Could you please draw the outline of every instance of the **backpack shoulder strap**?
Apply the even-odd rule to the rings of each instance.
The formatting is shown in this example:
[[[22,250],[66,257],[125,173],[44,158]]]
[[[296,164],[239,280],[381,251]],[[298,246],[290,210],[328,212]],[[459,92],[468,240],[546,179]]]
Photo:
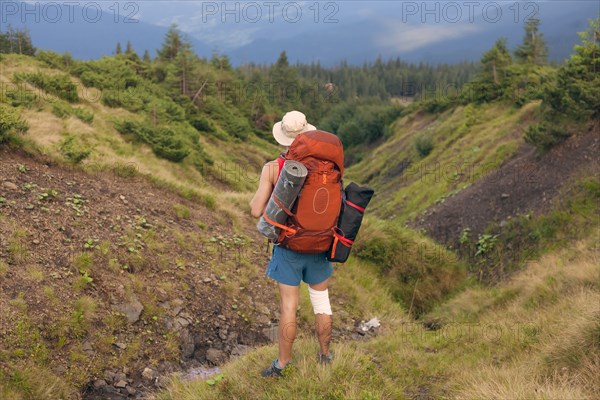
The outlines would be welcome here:
[[[278,163],[278,179],[280,175],[284,164],[286,160],[284,155],[282,152],[278,157],[277,159]]]

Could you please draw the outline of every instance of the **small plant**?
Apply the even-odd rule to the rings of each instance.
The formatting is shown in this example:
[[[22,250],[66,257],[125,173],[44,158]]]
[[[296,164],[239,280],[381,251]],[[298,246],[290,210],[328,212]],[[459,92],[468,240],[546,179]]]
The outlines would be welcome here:
[[[93,283],[93,279],[89,274],[89,272],[83,269],[80,269],[79,271],[81,275],[77,278],[75,282],[74,287],[79,290],[82,290],[88,287],[88,285],[92,284]]]
[[[98,247],[95,240],[93,239],[87,239],[87,240],[84,244],[84,248],[87,250],[92,250]]]
[[[23,292],[19,292],[17,296],[13,299],[9,301],[9,304],[15,307],[19,310],[24,313],[27,311],[28,305],[25,299],[25,295]]]
[[[83,271],[88,272],[92,269],[93,261],[93,254],[89,252],[82,252],[75,256],[73,260],[73,265],[74,269],[79,270],[81,274]]]
[[[98,245],[96,245],[96,247],[99,251],[102,256],[106,256],[109,254],[110,250],[110,242],[108,241],[104,241]]]
[[[27,170],[26,166],[22,164],[18,164],[17,169],[20,173],[26,173],[27,171]]]
[[[477,245],[477,251],[475,256],[477,256],[488,253],[494,248],[497,241],[498,235],[482,234],[484,235],[479,235]]]
[[[464,228],[461,233],[459,237],[459,243],[462,245],[469,243],[470,239],[470,232],[471,232],[470,228]]]
[[[74,305],[74,309],[71,315],[70,326],[75,337],[81,337],[85,335],[89,327],[89,325],[96,311],[97,305],[94,299],[88,296],[83,296],[75,301]]]
[[[174,210],[178,219],[189,219],[191,216],[191,212],[189,208],[183,205],[179,204],[175,204],[173,207]]]
[[[216,208],[216,201],[215,197],[209,194],[206,194],[202,196],[202,201],[205,206],[210,209],[213,210]]]
[[[38,194],[38,200],[43,201],[48,200],[52,198],[54,198],[58,196],[58,191],[52,189],[45,192]]]
[[[210,386],[214,386],[214,385],[224,379],[224,375],[222,372],[214,377],[206,381],[206,383]]]
[[[83,216],[87,210],[87,208],[84,204],[88,201],[81,196],[82,195],[76,194],[72,197],[70,197],[66,199],[66,204],[70,206],[73,210],[75,215],[78,216]]]
[[[8,243],[8,251],[13,261],[17,263],[21,263],[26,261],[29,257],[29,250],[26,242],[27,232],[21,229],[17,229],[9,240]]]

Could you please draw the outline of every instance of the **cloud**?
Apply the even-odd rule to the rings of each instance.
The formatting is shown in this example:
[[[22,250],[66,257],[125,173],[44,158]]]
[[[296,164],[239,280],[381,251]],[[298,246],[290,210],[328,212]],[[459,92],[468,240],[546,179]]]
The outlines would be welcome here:
[[[474,33],[480,31],[479,27],[467,24],[425,25],[412,26],[405,24],[387,22],[383,24],[384,31],[379,34],[375,37],[375,44],[379,47],[381,47],[398,52],[410,52],[434,43],[441,42],[451,39],[461,38]]]
[[[176,23],[179,30],[209,45],[215,46],[222,50],[233,49],[243,46],[252,42],[261,28],[258,24],[238,24],[234,22],[223,23],[220,16],[204,16],[200,11],[192,14],[179,15],[175,15],[164,18],[156,23],[161,26],[169,26],[173,23]]]

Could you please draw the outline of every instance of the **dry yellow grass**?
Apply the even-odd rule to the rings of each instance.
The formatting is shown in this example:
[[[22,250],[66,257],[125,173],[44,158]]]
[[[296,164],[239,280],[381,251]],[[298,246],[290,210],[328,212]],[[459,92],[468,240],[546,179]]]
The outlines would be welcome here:
[[[600,363],[600,295],[599,291],[600,259],[588,240],[574,244],[574,249],[548,255],[537,263],[533,264],[505,286],[518,292],[518,297],[504,307],[488,312],[479,320],[480,324],[494,324],[504,326],[510,334],[504,338],[506,349],[500,354],[507,358],[506,362],[499,363],[495,360],[482,360],[475,369],[459,370],[454,383],[459,387],[455,397],[463,399],[483,398],[488,399],[527,398],[536,399],[592,399],[600,397],[600,385],[597,380]],[[523,339],[531,344],[519,352],[519,345],[523,345]],[[456,304],[466,303],[465,298],[458,300]],[[469,297],[468,291],[460,297]]]
[[[29,125],[29,129],[26,136],[30,138],[38,145],[49,152],[51,152],[60,141],[62,138],[62,134],[66,128],[63,120],[47,112],[38,112],[31,110],[24,110],[22,113],[23,118],[26,119]]]
[[[600,397],[600,386],[597,381],[597,372],[600,368],[600,328],[599,257],[591,239],[573,244],[572,248],[547,255],[493,290],[477,288],[469,289],[445,305],[445,310],[457,317],[456,324],[448,324],[439,331],[426,331],[419,322],[411,322],[388,294],[379,290],[381,285],[368,266],[352,262],[333,281],[332,290],[342,291],[362,313],[377,315],[383,322],[380,336],[368,342],[346,341],[334,344],[336,359],[330,368],[317,367],[313,358],[317,349],[315,340],[299,339],[295,345],[294,367],[290,375],[279,381],[261,379],[258,374],[276,355],[276,346],[262,347],[224,366],[224,381],[211,386],[202,381],[188,383],[175,377],[171,386],[157,398],[183,400],[245,398],[284,399],[295,398],[394,399],[410,398],[489,399],[505,400],[510,399],[595,399]],[[460,336],[455,333],[469,325],[472,334]],[[464,314],[464,308],[470,309],[472,314]],[[305,309],[308,304],[305,300],[300,308]],[[459,320],[466,315],[468,320]]]

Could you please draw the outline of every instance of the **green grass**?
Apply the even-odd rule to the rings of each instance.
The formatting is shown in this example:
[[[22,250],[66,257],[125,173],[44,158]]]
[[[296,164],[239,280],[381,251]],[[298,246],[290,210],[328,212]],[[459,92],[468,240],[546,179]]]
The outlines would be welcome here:
[[[6,371],[0,370],[0,382],[7,382],[4,384],[0,384],[0,398],[4,399],[19,400],[42,400],[65,399],[75,395],[72,391],[61,377],[54,375],[49,368],[39,367],[27,362],[20,362],[13,365]]]
[[[401,228],[395,225],[370,217],[364,224],[353,249],[357,257],[377,265],[385,286],[391,292],[394,299],[399,302],[414,316],[419,316],[427,312],[450,295],[463,287],[466,282],[466,276],[467,267],[453,252],[439,245],[422,235],[408,228]]]
[[[576,243],[577,255],[574,259],[570,251],[565,250],[545,256],[540,262],[519,273],[512,281],[501,284],[493,290],[476,286],[470,287],[425,317],[447,316],[437,331],[428,330],[419,322],[410,320],[392,299],[391,294],[379,290],[378,273],[366,264],[352,261],[340,270],[334,287],[341,292],[360,295],[350,302],[361,307],[361,311],[378,315],[382,322],[381,335],[369,341],[344,341],[331,345],[337,357],[330,367],[317,366],[315,360],[317,345],[315,340],[303,337],[294,344],[293,367],[285,377],[278,380],[260,378],[259,373],[277,354],[276,346],[262,347],[224,366],[223,379],[212,384],[202,381],[188,382],[175,377],[168,389],[157,397],[161,400],[221,399],[238,398],[275,399],[301,398],[338,399],[409,399],[424,396],[428,398],[531,398],[535,399],[572,398],[593,399],[600,393],[600,386],[594,376],[600,351],[597,319],[600,314],[600,285],[589,285],[600,272],[594,247],[594,239]],[[542,304],[533,314],[527,303],[532,296],[537,296],[540,285],[547,285],[555,300]],[[367,276],[364,282],[373,282],[373,287],[359,285],[357,275]]]
[[[369,211],[384,219],[400,223],[415,217],[429,206],[439,202],[465,188],[500,165],[503,161],[512,156],[523,141],[520,132],[538,107],[539,103],[532,103],[516,110],[502,103],[485,105],[471,105],[452,108],[436,116],[426,115],[417,111],[401,118],[393,125],[395,133],[382,145],[373,150],[370,155],[347,170],[345,180],[352,180],[368,184],[377,190]]]

